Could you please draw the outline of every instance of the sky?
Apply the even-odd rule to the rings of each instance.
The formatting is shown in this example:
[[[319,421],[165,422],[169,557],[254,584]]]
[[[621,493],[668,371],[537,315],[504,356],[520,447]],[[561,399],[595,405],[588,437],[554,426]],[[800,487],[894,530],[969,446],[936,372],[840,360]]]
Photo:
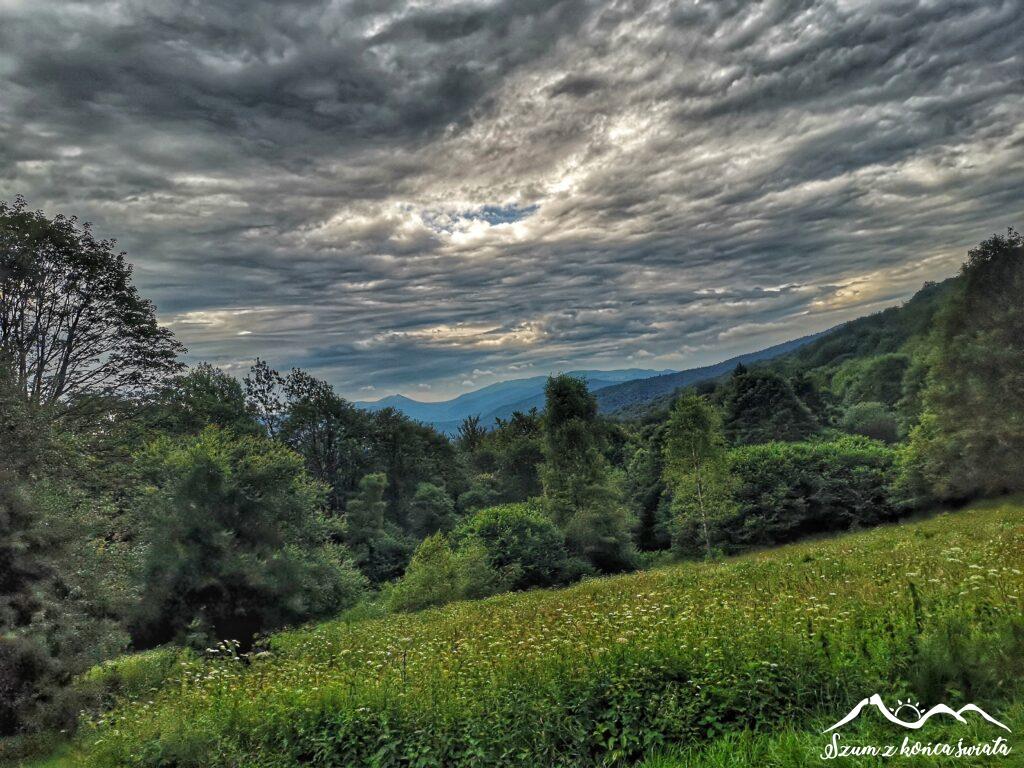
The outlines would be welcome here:
[[[206,360],[241,375],[256,356],[283,370],[298,365],[329,381],[346,397],[369,400],[394,392],[435,400],[504,379],[576,368],[686,368],[821,330],[903,300],[924,282],[953,275],[971,245],[1024,219],[1024,1],[723,0],[635,1],[163,0],[0,0],[0,199],[24,195],[33,207],[79,216],[127,251],[140,289],[189,349],[188,361]]]

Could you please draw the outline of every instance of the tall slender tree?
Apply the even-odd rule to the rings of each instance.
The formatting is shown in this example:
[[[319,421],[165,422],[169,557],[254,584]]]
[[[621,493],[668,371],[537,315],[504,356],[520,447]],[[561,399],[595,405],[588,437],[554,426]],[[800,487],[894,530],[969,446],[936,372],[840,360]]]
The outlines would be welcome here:
[[[722,421],[719,411],[697,394],[684,394],[674,404],[667,424],[664,445],[664,478],[673,494],[673,505],[677,521],[676,530],[680,533],[696,521],[706,558],[712,556],[712,529],[714,521],[724,515],[731,505],[731,487]],[[677,541],[677,547],[685,549],[685,541]]]
[[[547,507],[553,519],[564,530],[568,547],[602,571],[624,570],[631,565],[632,557],[630,534],[631,522],[611,477],[610,468],[600,448],[596,400],[583,380],[565,375],[550,378],[546,386],[545,440],[544,461],[541,473]]]

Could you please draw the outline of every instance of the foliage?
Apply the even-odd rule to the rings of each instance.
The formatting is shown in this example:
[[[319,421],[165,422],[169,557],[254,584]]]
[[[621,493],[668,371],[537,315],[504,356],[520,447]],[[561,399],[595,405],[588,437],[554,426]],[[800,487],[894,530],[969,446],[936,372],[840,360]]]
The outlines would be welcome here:
[[[1011,229],[1005,237],[996,235],[970,251],[954,293],[940,318],[935,336],[930,378],[924,396],[925,415],[912,433],[906,461],[912,484],[937,499],[965,499],[980,495],[992,495],[1024,488],[1024,302],[1024,239]]]
[[[478,450],[481,446],[487,434],[487,430],[481,423],[481,419],[479,415],[473,415],[463,419],[458,428],[458,433],[459,447],[466,452],[472,453]]]
[[[847,408],[843,416],[842,428],[847,432],[888,443],[895,443],[900,435],[896,416],[888,406],[880,402],[869,401],[855,403]]]
[[[625,492],[628,503],[636,511],[637,521],[635,537],[636,546],[642,552],[668,549],[670,545],[671,511],[671,494],[664,481],[664,425],[648,425],[637,436],[625,471]]]
[[[842,366],[833,379],[833,385],[837,395],[847,403],[878,402],[891,408],[896,406],[903,396],[903,380],[912,362],[910,356],[904,353],[887,353],[876,356],[852,360]]]
[[[153,303],[141,298],[132,284],[132,270],[123,253],[114,252],[114,241],[94,239],[88,223],[80,226],[77,219],[59,215],[50,220],[40,211],[31,211],[22,197],[11,204],[0,200],[0,354],[14,373],[17,392],[34,407],[52,406],[66,399],[92,394],[138,396],[178,368],[177,355],[184,350],[169,331],[157,324]]]
[[[51,572],[44,557],[47,542],[42,535],[38,522],[38,512],[30,499],[24,483],[9,470],[0,468],[0,560],[4,565],[0,575],[0,634],[6,634],[13,629],[26,626],[39,608],[42,582]]]
[[[599,427],[596,416],[596,402],[583,380],[565,375],[550,378],[546,387],[546,409],[544,421],[544,463],[541,470],[545,502],[552,518],[564,530],[570,550],[603,571],[612,572],[630,568],[632,561],[630,533],[631,521],[619,498],[607,461],[601,450]]]
[[[719,534],[728,548],[771,545],[794,540],[803,536],[877,524],[894,518],[898,512],[891,491],[896,469],[896,452],[880,443],[859,437],[846,437],[830,442],[806,443],[771,443],[734,449],[730,454],[730,465],[737,482],[735,514],[721,521]]]
[[[538,470],[544,460],[542,419],[534,408],[527,413],[516,411],[507,419],[498,419],[495,428],[489,434],[488,444],[494,454],[495,472],[500,484],[503,499],[507,501],[522,501],[540,495],[543,489]]]
[[[209,425],[232,430],[238,434],[260,434],[261,428],[248,408],[241,384],[233,377],[206,363],[201,363],[184,373],[169,379],[156,395],[155,401],[145,414],[144,426],[148,430],[174,435],[196,434]]]
[[[307,468],[314,478],[328,485],[328,503],[331,510],[337,512],[343,509],[345,501],[355,489],[360,477],[370,469],[371,464],[367,449],[367,437],[372,427],[367,416],[335,393],[330,385],[296,368],[283,380],[284,410],[277,437],[305,458]]]
[[[385,473],[389,481],[384,495],[388,505],[388,518],[403,531],[408,531],[408,512],[417,488],[421,482],[429,482],[442,488],[455,498],[465,489],[466,481],[461,463],[457,459],[455,446],[443,435],[426,426],[416,423],[392,408],[386,408],[373,414],[368,439],[373,470]]]
[[[458,496],[465,488],[467,481],[454,445],[444,436],[389,408],[370,414],[357,408],[336,394],[329,384],[297,368],[284,377],[259,359],[245,379],[247,401],[250,409],[271,435],[284,442],[303,457],[309,472],[328,487],[328,507],[332,513],[341,515],[365,475],[383,473],[387,483],[384,493],[387,521],[396,526],[400,536],[411,532],[409,516],[416,491],[422,483],[429,483],[443,489],[450,497]]]
[[[712,528],[716,526],[716,521],[728,513],[732,506],[732,480],[729,471],[721,414],[703,398],[695,394],[680,396],[673,407],[666,427],[663,451],[665,480],[673,495],[673,512],[676,518],[676,540],[674,544],[676,551],[691,553],[694,540],[688,533],[695,525],[699,530],[699,547],[709,559],[712,555]]]
[[[23,636],[0,636],[0,736],[11,736],[31,727],[38,727],[45,725],[51,705],[51,700],[60,689],[62,673],[60,663],[41,644]]]
[[[544,461],[542,418],[534,408],[528,412],[514,411],[508,419],[497,418],[493,430],[485,431],[476,418],[467,419],[463,424],[463,434],[458,443],[461,452],[472,475],[466,491],[459,496],[458,505],[464,513],[508,502],[521,502],[541,494],[543,490],[538,471]]]
[[[407,563],[413,546],[385,520],[387,505],[383,497],[388,484],[385,473],[373,473],[365,476],[360,482],[357,494],[348,503],[345,514],[345,539],[361,572],[375,585],[400,576]]]
[[[564,543],[564,537],[557,527],[543,512],[540,505],[534,502],[495,506],[478,511],[458,529],[457,536],[460,540],[471,539],[478,541],[485,549],[490,566],[510,577],[509,589],[517,589],[550,586],[564,582],[573,572]]]
[[[772,371],[750,371],[738,369],[731,378],[724,396],[725,420],[725,431],[730,442],[736,445],[744,445],[775,441],[793,441],[805,439],[819,430],[812,412],[799,399],[786,379]]]
[[[786,726],[804,727],[848,710],[870,690],[903,692],[915,669],[931,667],[932,640],[958,626],[971,626],[978,637],[1012,637],[1020,631],[1019,595],[1024,587],[1024,513],[1019,503],[1006,503],[824,541],[795,545],[723,563],[693,563],[655,571],[590,581],[564,590],[519,593],[357,623],[333,622],[272,637],[269,657],[246,664],[230,659],[205,661],[152,697],[125,701],[81,737],[87,767],[156,766],[305,765],[314,754],[321,765],[590,766],[629,763],[652,749],[704,743],[744,729],[779,732]],[[1001,656],[988,656],[1007,672],[972,701],[987,709],[1014,690],[1024,669],[1019,639]],[[989,686],[989,677],[954,672],[941,685],[944,702],[967,702],[954,688],[967,679]]]
[[[151,543],[143,582],[145,586],[137,638],[144,642],[160,642],[173,638],[198,642],[228,638],[247,643],[258,632],[329,613],[353,604],[362,592],[362,578],[354,570],[344,549],[330,542],[330,528],[320,514],[323,490],[303,472],[301,457],[276,442],[257,437],[239,437],[211,426],[195,437],[176,441],[164,437],[148,447],[142,459],[152,486],[139,498],[147,516]]]
[[[487,551],[480,542],[469,539],[453,550],[447,537],[440,532],[424,539],[417,548],[403,577],[388,591],[387,600],[390,609],[400,611],[414,611],[459,600],[484,597],[507,589],[507,580],[488,563]]]
[[[450,532],[455,526],[457,520],[453,501],[443,489],[431,483],[419,483],[410,505],[409,524],[411,532],[416,536],[423,538],[437,532]]]
[[[98,712],[113,705],[119,699],[140,699],[158,692],[162,685],[175,677],[180,668],[196,657],[190,650],[171,646],[165,646],[124,655],[93,666],[75,680],[74,687],[81,700],[88,703]]]

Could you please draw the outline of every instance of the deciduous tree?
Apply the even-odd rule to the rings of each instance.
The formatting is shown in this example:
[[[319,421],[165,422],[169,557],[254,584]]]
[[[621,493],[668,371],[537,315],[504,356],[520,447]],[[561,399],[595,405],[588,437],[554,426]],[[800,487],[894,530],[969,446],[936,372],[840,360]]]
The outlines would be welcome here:
[[[26,402],[37,409],[86,395],[138,396],[181,368],[177,358],[184,350],[168,329],[158,325],[153,304],[139,295],[132,283],[132,269],[121,252],[114,251],[114,241],[95,239],[88,224],[59,215],[50,220],[42,212],[29,210],[23,198],[11,204],[0,202],[0,353],[13,372],[15,386]]]

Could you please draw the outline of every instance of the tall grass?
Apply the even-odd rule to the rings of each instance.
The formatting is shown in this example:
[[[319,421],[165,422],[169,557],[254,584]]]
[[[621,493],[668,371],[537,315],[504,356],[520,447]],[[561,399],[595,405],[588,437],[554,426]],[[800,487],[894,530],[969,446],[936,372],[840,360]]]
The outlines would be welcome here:
[[[837,713],[875,691],[958,698],[968,692],[981,707],[1010,697],[1016,672],[1024,672],[1018,647],[1002,641],[1021,632],[1020,601],[1024,580],[1024,508],[1008,502],[825,541],[796,545],[721,563],[694,564],[587,582],[568,589],[508,595],[414,614],[352,622],[340,621],[277,635],[267,654],[248,663],[228,653],[210,653],[206,659],[184,659],[157,693],[128,699],[96,721],[81,739],[91,766],[479,766],[585,766],[630,761],[657,750],[772,730]]]

